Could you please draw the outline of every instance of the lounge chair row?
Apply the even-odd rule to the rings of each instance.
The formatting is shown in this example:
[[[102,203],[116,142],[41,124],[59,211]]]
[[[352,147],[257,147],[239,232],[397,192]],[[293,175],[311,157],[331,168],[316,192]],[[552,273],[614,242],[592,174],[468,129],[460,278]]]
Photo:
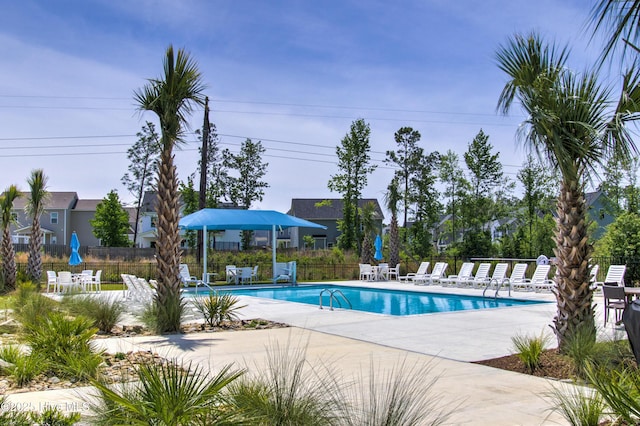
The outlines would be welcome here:
[[[539,291],[546,290],[550,291],[555,285],[555,281],[549,278],[551,264],[538,264],[531,278],[526,278],[528,265],[524,263],[516,263],[511,269],[511,274],[507,276],[509,266],[506,262],[496,264],[490,276],[491,263],[480,263],[474,275],[473,271],[475,264],[471,262],[464,262],[457,274],[447,276],[446,271],[448,266],[447,262],[436,262],[432,269],[431,273],[427,273],[430,262],[422,262],[416,273],[412,273],[399,277],[400,281],[412,282],[417,285],[430,285],[437,284],[445,286],[483,288],[490,287],[495,288],[504,287],[513,290]],[[616,283],[623,285],[625,265],[611,265],[604,282],[598,282],[597,277],[599,266],[595,265],[591,268],[590,275],[591,288],[595,290],[601,287],[603,283]]]

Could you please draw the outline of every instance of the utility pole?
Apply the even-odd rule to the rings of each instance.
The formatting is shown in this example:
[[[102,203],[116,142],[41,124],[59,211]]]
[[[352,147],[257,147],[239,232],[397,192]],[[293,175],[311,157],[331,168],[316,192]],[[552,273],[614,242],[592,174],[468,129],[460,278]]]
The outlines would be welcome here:
[[[200,210],[205,208],[206,204],[207,179],[208,165],[208,149],[210,129],[209,124],[209,116],[208,97],[205,97],[204,120],[202,132],[202,144],[201,153],[200,172],[199,195],[199,202],[198,206]],[[196,256],[197,264],[201,262],[202,255],[203,233],[200,229],[197,233],[197,243]]]

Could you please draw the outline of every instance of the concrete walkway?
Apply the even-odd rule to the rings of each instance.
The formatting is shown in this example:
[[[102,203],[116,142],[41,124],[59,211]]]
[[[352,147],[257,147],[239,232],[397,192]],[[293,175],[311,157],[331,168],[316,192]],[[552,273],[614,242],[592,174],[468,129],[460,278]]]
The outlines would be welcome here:
[[[534,305],[523,307],[396,317],[349,311],[320,310],[315,306],[260,299],[242,296],[242,300],[249,305],[241,311],[245,318],[262,318],[287,323],[294,327],[280,329],[103,339],[96,342],[110,352],[144,350],[151,350],[164,356],[193,362],[214,371],[231,362],[238,367],[258,368],[265,363],[266,349],[276,344],[292,348],[305,347],[308,361],[330,362],[346,380],[368,373],[370,362],[388,372],[405,359],[407,365],[426,366],[437,380],[425,398],[441,398],[441,405],[457,407],[447,424],[464,425],[563,425],[568,423],[558,414],[552,411],[552,401],[545,397],[553,387],[562,386],[558,382],[473,364],[469,362],[512,354],[511,338],[517,334],[538,335],[543,331],[552,334],[548,327],[555,313],[555,303]],[[48,404],[55,404],[61,408],[84,412],[87,406],[83,403],[90,389],[77,389],[15,394],[8,397],[13,406],[38,409]],[[392,282],[388,283],[366,283],[367,286],[434,292],[481,294],[479,290],[416,286]],[[551,294],[515,293],[518,298],[535,298],[551,301],[555,300]],[[363,285],[359,281],[340,285]]]

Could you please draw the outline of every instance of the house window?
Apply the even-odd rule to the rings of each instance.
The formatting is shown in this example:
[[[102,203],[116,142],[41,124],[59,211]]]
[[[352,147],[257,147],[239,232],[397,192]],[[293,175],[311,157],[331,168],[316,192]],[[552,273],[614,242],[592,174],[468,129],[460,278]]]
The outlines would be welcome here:
[[[600,220],[604,220],[605,216],[605,212],[604,209],[599,209],[599,216]]]
[[[50,223],[53,224],[58,224],[58,212],[51,212],[50,215]]]
[[[150,223],[151,221],[151,226],[152,228],[156,228],[157,226],[157,217],[153,216],[155,217],[151,217]]]
[[[50,242],[52,244],[57,244],[57,238],[56,236],[52,236]]]

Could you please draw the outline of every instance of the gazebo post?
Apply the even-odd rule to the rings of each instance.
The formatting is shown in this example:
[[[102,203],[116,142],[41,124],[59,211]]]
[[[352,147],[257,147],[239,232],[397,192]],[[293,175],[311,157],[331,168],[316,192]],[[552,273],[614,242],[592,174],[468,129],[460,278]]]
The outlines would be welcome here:
[[[207,230],[207,226],[203,224],[203,231],[202,229],[203,235],[203,276],[202,278],[204,282],[208,285],[209,283],[208,279],[207,266],[207,256],[208,245]],[[196,287],[197,289],[197,284]]]
[[[272,263],[273,283],[275,284],[277,283],[276,266],[276,233],[275,235],[276,230],[276,226],[274,223],[272,226]]]

